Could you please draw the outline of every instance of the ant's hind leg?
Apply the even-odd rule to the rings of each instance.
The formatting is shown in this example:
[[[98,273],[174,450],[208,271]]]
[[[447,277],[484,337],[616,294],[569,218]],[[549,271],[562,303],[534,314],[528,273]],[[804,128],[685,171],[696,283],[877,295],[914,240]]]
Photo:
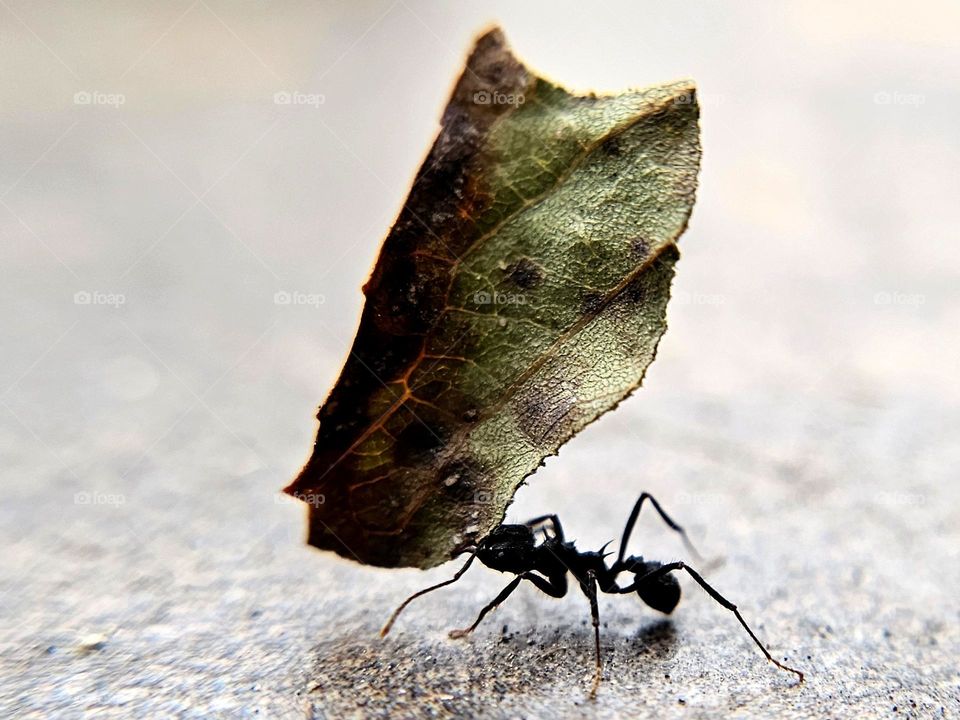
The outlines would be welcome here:
[[[686,531],[669,516],[662,508],[657,500],[647,492],[643,492],[633,507],[626,524],[622,537],[616,565],[621,565],[624,559],[628,542],[641,509],[645,500],[649,499],[664,522],[673,530],[679,534],[688,552],[699,560],[703,558],[687,537]]]
[[[681,561],[662,565],[662,566],[638,578],[628,586],[622,589],[625,594],[635,590],[643,584],[653,581],[671,572],[684,570],[719,604],[733,613],[754,642],[760,649],[768,660],[781,669],[796,674],[800,682],[804,682],[804,674],[800,671],[781,663],[774,658],[748,625],[735,605],[725,598],[709,584],[693,569]]]

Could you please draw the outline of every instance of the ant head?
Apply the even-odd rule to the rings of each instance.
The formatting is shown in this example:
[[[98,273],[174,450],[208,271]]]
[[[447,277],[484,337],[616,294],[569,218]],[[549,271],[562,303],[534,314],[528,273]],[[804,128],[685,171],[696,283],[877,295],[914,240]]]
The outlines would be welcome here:
[[[479,544],[476,554],[478,558],[484,565],[501,572],[520,573],[528,571],[532,568],[535,551],[535,538],[533,530],[525,525],[501,525],[495,529]]]
[[[680,585],[676,577],[670,573],[666,573],[644,583],[637,590],[639,597],[649,606],[665,614],[670,614],[676,607],[680,599],[681,593]],[[637,579],[660,568],[663,563],[652,561],[644,561],[631,568]]]

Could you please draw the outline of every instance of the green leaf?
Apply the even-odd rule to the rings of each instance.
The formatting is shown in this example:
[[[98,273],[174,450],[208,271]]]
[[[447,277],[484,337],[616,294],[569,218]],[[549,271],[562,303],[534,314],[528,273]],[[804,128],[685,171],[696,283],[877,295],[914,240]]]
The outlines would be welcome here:
[[[313,455],[287,492],[310,503],[309,544],[373,565],[430,567],[449,560],[500,524],[517,488],[558,447],[638,388],[666,327],[665,315],[679,238],[693,206],[699,162],[698,111],[692,82],[682,82],[608,96],[576,96],[531,73],[511,55],[499,29],[480,36],[442,116],[442,128],[384,245],[365,290],[366,302],[355,342],[337,383],[318,413],[319,429]]]

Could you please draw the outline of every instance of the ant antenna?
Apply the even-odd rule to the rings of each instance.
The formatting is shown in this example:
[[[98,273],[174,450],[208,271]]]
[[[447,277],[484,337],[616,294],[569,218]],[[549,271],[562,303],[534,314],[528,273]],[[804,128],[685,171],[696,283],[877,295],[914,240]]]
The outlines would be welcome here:
[[[685,530],[670,517],[662,508],[657,500],[650,493],[643,492],[635,504],[627,521],[621,541],[616,565],[622,565],[625,556],[627,545],[641,509],[645,500],[649,500],[661,518],[668,527],[679,534],[688,553],[694,557],[697,562],[702,562],[705,560],[689,539]]]
[[[468,569],[476,557],[477,548],[473,548],[467,561],[455,575],[450,579],[419,591],[407,598],[393,613],[380,632],[380,636],[384,637],[388,634],[399,615],[407,606],[413,600],[423,595],[432,591],[451,584],[457,581]]]

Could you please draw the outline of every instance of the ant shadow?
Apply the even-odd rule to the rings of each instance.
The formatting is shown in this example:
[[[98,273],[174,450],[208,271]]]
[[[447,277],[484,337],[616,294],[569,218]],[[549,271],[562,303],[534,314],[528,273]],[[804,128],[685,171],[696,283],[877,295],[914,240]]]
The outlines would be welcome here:
[[[630,646],[638,649],[639,654],[662,660],[670,658],[676,652],[677,636],[675,626],[671,619],[659,619],[647,624],[637,631],[629,641]]]
[[[507,624],[491,622],[466,641],[449,639],[444,631],[409,628],[383,639],[368,618],[361,627],[341,627],[312,648],[308,663],[306,696],[320,716],[362,711],[405,716],[432,711],[456,716],[482,714],[495,703],[509,701],[512,709],[537,714],[538,703],[547,697],[564,698],[577,705],[589,702],[587,694],[594,669],[593,633],[588,619],[526,624],[523,612],[510,614]],[[664,665],[676,652],[678,639],[674,624],[669,618],[647,621],[632,633],[624,631],[624,619],[619,613],[601,628],[604,681],[600,696],[616,693],[616,685],[636,686],[664,674]]]

